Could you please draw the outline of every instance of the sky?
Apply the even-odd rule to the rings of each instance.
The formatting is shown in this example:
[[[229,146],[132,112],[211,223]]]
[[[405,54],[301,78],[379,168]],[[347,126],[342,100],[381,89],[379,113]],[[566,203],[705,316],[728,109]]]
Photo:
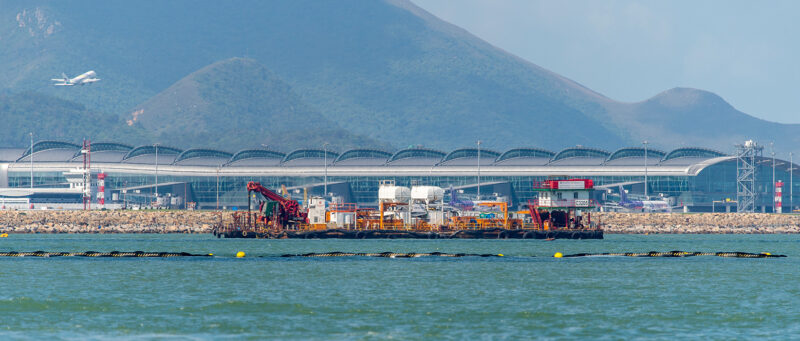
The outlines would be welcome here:
[[[698,0],[642,1],[612,0],[411,0],[417,5],[440,18],[463,28],[487,42],[540,66],[565,76],[610,98],[625,102],[643,101],[663,91],[676,87],[696,88],[716,93],[742,112],[767,120],[784,123],[800,123],[800,97],[798,93],[800,50],[800,20],[795,19],[800,11],[800,1],[782,1]]]

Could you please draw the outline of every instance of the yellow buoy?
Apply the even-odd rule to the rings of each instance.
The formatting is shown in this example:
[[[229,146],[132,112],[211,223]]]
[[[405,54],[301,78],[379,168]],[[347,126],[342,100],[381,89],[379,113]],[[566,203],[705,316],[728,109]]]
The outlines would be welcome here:
[[[214,254],[213,253],[209,253],[208,256],[213,256]]]
[[[762,253],[769,256],[770,255],[772,254],[768,252],[764,252],[766,253]]]
[[[563,256],[564,255],[560,252],[556,252],[553,257],[556,258],[562,258]]]
[[[496,255],[499,257],[503,257],[505,255],[501,254]]]
[[[236,258],[241,258],[245,257],[245,252],[240,251],[236,253]]]
[[[1,235],[0,233],[0,238],[7,238],[8,236],[8,234],[6,233],[2,233]]]

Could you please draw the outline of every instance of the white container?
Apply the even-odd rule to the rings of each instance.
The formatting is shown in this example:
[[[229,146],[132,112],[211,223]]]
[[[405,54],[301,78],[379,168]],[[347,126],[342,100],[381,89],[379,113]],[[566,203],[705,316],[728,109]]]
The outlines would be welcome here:
[[[416,201],[423,201],[427,203],[435,202],[443,200],[444,192],[442,188],[435,186],[414,186],[411,190],[411,198]]]
[[[410,199],[410,189],[407,187],[400,186],[384,185],[379,188],[379,200],[384,202],[397,203],[407,203]]]

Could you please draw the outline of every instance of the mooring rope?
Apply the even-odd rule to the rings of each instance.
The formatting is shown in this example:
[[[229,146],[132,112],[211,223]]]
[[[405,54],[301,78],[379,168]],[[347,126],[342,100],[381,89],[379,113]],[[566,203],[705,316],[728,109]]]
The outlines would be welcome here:
[[[430,257],[503,257],[503,254],[479,254],[457,253],[444,253],[440,252],[424,253],[399,253],[393,252],[371,253],[354,253],[340,252],[315,253],[295,254],[284,254],[279,257],[371,257],[394,258],[407,258]]]
[[[785,255],[774,255],[768,252],[760,253],[736,252],[689,252],[674,250],[676,251],[661,252],[655,251],[636,253],[638,252],[614,253],[583,253],[564,255],[560,253],[555,253],[554,258],[570,258],[581,257],[604,256],[642,257],[683,257],[706,256],[728,257],[735,258],[777,258],[788,257]]]
[[[156,258],[181,257],[204,257],[213,256],[213,254],[195,254],[184,252],[154,252],[134,251],[130,252],[124,251],[99,252],[95,251],[75,252],[48,252],[44,251],[26,252],[21,252],[12,251],[8,252],[0,252],[0,257],[116,257],[131,258],[135,257]]]

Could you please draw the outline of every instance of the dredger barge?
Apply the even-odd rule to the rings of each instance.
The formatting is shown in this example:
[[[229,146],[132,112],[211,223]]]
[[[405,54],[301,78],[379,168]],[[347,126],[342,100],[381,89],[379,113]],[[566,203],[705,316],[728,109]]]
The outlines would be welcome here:
[[[384,180],[380,183],[378,208],[360,208],[353,204],[337,202],[328,203],[323,197],[313,197],[304,201],[305,206],[290,198],[284,189],[284,196],[253,182],[248,183],[248,211],[234,213],[228,221],[222,221],[214,227],[213,234],[219,238],[304,239],[318,238],[361,239],[585,239],[603,239],[602,225],[591,220],[591,213],[597,206],[589,197],[594,183],[588,179],[570,179],[565,180],[549,180],[533,183],[533,189],[539,193],[538,198],[523,205],[521,210],[509,212],[508,203],[500,200],[490,201],[459,200],[451,189],[451,202],[444,203],[444,189],[431,186],[415,186],[411,188],[395,185],[394,181]],[[256,199],[255,193],[260,194],[264,200]]]

